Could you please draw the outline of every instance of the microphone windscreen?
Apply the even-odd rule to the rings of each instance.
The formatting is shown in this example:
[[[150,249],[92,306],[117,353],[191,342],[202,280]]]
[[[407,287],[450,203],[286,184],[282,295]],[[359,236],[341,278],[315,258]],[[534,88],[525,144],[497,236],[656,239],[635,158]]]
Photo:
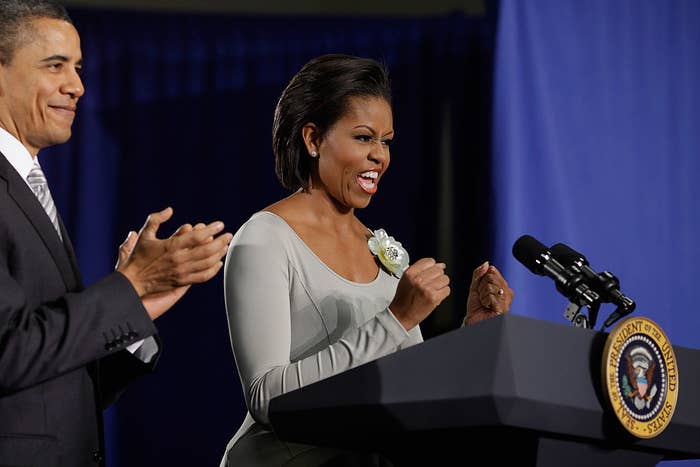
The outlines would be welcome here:
[[[514,244],[512,250],[513,256],[533,273],[539,275],[544,275],[544,269],[541,261],[542,255],[548,253],[547,247],[530,235],[522,235]]]
[[[556,260],[560,263],[565,267],[569,267],[575,263],[579,262],[584,265],[588,265],[587,259],[581,254],[575,250],[568,246],[562,243],[557,243],[550,248],[550,251]]]

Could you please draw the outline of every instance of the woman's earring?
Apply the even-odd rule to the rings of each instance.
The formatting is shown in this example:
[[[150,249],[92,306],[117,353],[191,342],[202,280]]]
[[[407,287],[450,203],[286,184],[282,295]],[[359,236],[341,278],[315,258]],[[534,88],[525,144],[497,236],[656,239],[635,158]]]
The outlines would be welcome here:
[[[317,151],[313,150],[315,151],[311,151],[310,156],[313,158],[317,158],[318,156],[318,155]]]

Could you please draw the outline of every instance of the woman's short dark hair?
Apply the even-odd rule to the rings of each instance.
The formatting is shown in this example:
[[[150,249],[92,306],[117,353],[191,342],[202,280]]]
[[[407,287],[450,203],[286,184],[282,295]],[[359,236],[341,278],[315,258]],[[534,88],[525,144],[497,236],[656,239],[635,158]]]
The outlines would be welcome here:
[[[0,64],[6,65],[11,62],[15,52],[23,40],[29,40],[32,30],[30,21],[39,18],[48,18],[61,20],[72,23],[66,9],[60,4],[51,0],[0,0]]]
[[[293,190],[308,187],[312,160],[305,146],[301,130],[308,123],[314,123],[322,136],[341,118],[347,113],[351,97],[380,97],[390,103],[391,97],[389,78],[385,67],[374,60],[346,55],[330,54],[317,57],[306,63],[292,79],[280,97],[275,112],[273,126],[273,147],[276,175],[284,187]]]

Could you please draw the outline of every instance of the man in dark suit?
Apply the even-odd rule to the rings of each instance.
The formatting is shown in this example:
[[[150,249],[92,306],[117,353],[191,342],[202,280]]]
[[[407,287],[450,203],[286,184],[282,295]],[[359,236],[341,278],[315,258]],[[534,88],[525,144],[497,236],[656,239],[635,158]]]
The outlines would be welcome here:
[[[223,223],[183,225],[167,240],[156,237],[158,226],[172,215],[171,208],[151,215],[139,233],[132,231],[120,250],[116,271],[87,288],[83,288],[69,237],[58,215],[36,155],[42,148],[68,141],[78,101],[84,92],[79,73],[82,59],[78,34],[63,8],[49,0],[1,0],[0,5],[0,466],[77,467],[103,464],[102,411],[129,382],[151,370],[157,357],[158,347],[153,321],[177,302],[191,284],[210,280],[220,268],[231,234],[222,233]]]

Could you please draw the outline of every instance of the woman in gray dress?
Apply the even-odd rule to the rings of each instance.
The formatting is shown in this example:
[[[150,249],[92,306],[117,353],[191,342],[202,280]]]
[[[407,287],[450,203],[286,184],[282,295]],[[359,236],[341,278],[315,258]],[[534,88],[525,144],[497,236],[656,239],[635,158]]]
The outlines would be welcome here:
[[[274,115],[273,142],[276,172],[280,182],[294,193],[254,214],[236,233],[229,249],[225,267],[225,297],[231,342],[248,410],[244,422],[227,447],[221,466],[269,466],[370,465],[381,460],[331,449],[279,441],[269,425],[268,406],[272,398],[423,341],[418,325],[451,293],[444,263],[425,257],[409,265],[407,251],[383,230],[371,231],[355,216],[355,209],[367,207],[390,163],[390,144],[394,134],[387,71],[373,60],[341,55],[325,55],[310,61],[294,76],[280,98]],[[485,262],[474,271],[465,321],[469,324],[508,310],[514,294],[497,269]]]

